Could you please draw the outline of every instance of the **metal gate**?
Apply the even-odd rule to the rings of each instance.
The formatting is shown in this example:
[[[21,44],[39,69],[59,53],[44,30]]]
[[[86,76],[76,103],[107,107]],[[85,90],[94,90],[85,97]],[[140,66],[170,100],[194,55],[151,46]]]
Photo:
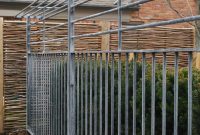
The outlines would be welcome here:
[[[75,0],[60,1],[56,0],[46,0],[42,1],[35,1],[16,16],[27,18],[27,116],[27,128],[30,133],[37,135],[97,135],[108,134],[113,135],[144,134],[164,134],[185,134],[192,135],[193,124],[193,113],[192,108],[193,104],[192,87],[192,65],[193,53],[200,51],[193,48],[158,49],[146,50],[123,50],[122,37],[122,32],[132,30],[191,21],[200,19],[200,16],[184,18],[173,20],[127,27],[122,27],[122,10],[131,7],[152,1],[150,0],[140,0],[123,5],[122,0],[118,0],[118,6],[102,12],[76,19],[75,16],[75,8],[90,1],[88,0],[83,1]],[[77,22],[93,18],[116,11],[118,12],[118,29],[110,30],[101,32],[76,35],[75,26]],[[75,41],[87,37],[93,37],[113,33],[118,33],[118,51],[111,50],[103,51],[76,51]],[[179,103],[180,99],[179,76],[180,66],[180,56],[184,53],[187,57],[187,65],[183,65],[187,68],[187,91],[180,91],[186,94],[187,104],[184,111],[184,116],[185,120],[183,125],[187,128],[180,127],[179,106],[183,105]],[[45,27],[46,20],[68,9],[68,22],[51,27]],[[65,37],[53,39],[48,39],[45,35],[46,32],[55,30],[60,27],[63,27],[67,25],[68,33]],[[64,41],[68,41],[68,51],[62,50],[50,51],[45,49],[46,45],[59,44]],[[173,87],[167,89],[168,78],[167,73],[169,68],[173,74]],[[38,30],[33,29],[35,25],[40,25],[42,29]],[[168,57],[173,57],[173,64],[168,61]],[[172,109],[171,113],[167,112],[169,105]],[[39,19],[34,22],[30,20],[35,17]],[[34,41],[39,36],[40,41]],[[160,78],[162,83],[157,83]],[[36,48],[40,46],[39,52]],[[169,100],[169,90],[171,95]]]

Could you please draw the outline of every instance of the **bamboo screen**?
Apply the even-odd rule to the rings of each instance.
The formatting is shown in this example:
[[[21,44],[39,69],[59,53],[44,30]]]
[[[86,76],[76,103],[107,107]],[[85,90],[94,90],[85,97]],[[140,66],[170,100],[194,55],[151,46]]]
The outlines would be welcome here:
[[[138,49],[136,50],[147,49],[162,49],[183,48],[191,48],[195,47],[195,32],[193,28],[185,28],[179,29],[163,27],[158,27],[156,28],[152,28],[130,31],[123,32],[122,36],[123,44],[123,49],[126,50],[131,50]],[[110,41],[110,49],[113,50],[117,50],[118,43],[117,38],[117,34],[111,34]],[[188,61],[188,53],[180,53],[180,66],[186,66]],[[169,54],[167,58],[167,62],[169,66],[174,65],[174,54]],[[158,61],[162,61],[162,57],[163,56],[160,55],[156,56]],[[116,24],[113,23],[110,28],[113,29],[117,28]]]
[[[4,113],[5,111],[4,120],[4,127],[5,131],[21,128],[25,128],[26,122],[26,26],[25,22],[13,21],[4,21],[4,51],[4,94],[5,102],[4,107],[5,105]],[[95,37],[93,38],[85,38],[81,40],[76,40],[76,50],[85,50],[91,48],[98,50],[101,46],[101,37]],[[98,25],[90,23],[81,23],[76,26],[79,33],[97,32],[101,29]],[[68,42],[64,41],[62,42],[58,42],[47,44],[45,44],[45,51],[63,50],[67,50],[66,43]],[[60,28],[59,30],[52,32],[47,32],[46,36],[46,40],[52,39],[56,37],[65,37],[67,32],[66,28]],[[32,49],[36,52],[43,50],[43,45],[36,44]],[[32,40],[37,41],[41,40],[38,35],[32,36]],[[37,26],[31,29],[34,31],[40,29],[41,26]],[[50,23],[45,27],[51,27],[57,24],[55,23]]]
[[[25,128],[26,120],[26,35],[26,28],[25,22],[15,21],[4,21],[4,60],[4,90],[5,106],[4,127],[6,131],[13,129]],[[181,48],[194,47],[195,41],[194,42],[195,33],[193,29],[181,29],[159,28],[153,28],[149,29],[141,30],[126,32],[123,33],[123,45],[124,49],[138,49],[173,48]],[[101,36],[98,37],[84,38],[76,41],[76,51],[85,50],[101,50]],[[62,50],[67,50],[67,40],[62,42],[58,42],[46,44],[44,46],[36,44],[32,49],[36,52],[40,51],[44,49],[47,51]],[[78,32],[77,34],[83,34],[96,32],[102,30],[101,26],[96,23],[86,22],[88,23],[80,23],[75,26]],[[45,36],[45,41],[53,38],[61,38],[67,36],[67,30],[64,26],[56,31],[47,32]],[[117,50],[117,34],[110,34],[110,50]],[[182,60],[181,65],[186,65],[187,57],[185,53],[181,54]],[[31,38],[31,40],[36,41],[40,41],[40,36],[36,35]],[[58,23],[49,23],[46,27],[52,27]],[[42,25],[40,26],[36,26],[31,30],[39,30]],[[116,25],[112,24],[111,29],[118,27]],[[173,56],[169,59],[169,63],[173,64],[171,60]]]

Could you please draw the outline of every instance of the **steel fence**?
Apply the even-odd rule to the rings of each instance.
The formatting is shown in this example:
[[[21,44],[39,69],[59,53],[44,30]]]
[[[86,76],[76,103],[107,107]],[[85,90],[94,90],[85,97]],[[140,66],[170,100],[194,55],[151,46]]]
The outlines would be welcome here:
[[[122,50],[122,32],[131,30],[192,21],[200,19],[200,16],[190,17],[160,22],[122,28],[122,10],[126,8],[152,1],[150,0],[139,0],[135,2],[124,5],[121,0],[118,0],[118,6],[106,11],[76,19],[75,16],[75,7],[79,6],[89,1],[76,1],[72,0],[64,1],[36,1],[19,13],[17,17],[27,17],[27,81],[27,128],[30,133],[38,135],[76,135],[96,135],[135,134],[150,134],[152,135],[162,133],[162,135],[170,134],[179,135],[179,106],[183,106],[179,102],[180,93],[179,84],[179,73],[180,69],[179,64],[179,55],[182,53],[187,53],[188,59],[188,81],[187,96],[187,107],[185,108],[187,123],[183,124],[187,126],[187,134],[192,135],[192,81],[192,55],[200,50],[192,48],[183,49],[179,48],[172,49],[144,50]],[[97,17],[114,11],[118,11],[118,29],[80,35],[75,35],[75,31],[74,24],[77,22]],[[77,39],[119,32],[118,33],[118,51],[109,50],[105,51],[90,51],[76,52],[74,42]],[[64,50],[61,52],[52,52],[44,50],[38,53],[31,52],[31,46],[38,45],[44,45],[50,42],[54,42],[68,40],[68,51]],[[54,26],[50,28],[45,28],[45,20],[68,9],[68,22]],[[45,31],[54,30],[67,24],[68,26],[68,37],[46,40],[45,35]],[[172,93],[173,97],[173,101],[168,102],[167,85],[167,69],[171,69],[174,72]],[[174,55],[174,67],[168,67],[167,62],[168,55]],[[44,26],[42,30],[31,32],[31,28],[39,24]],[[33,42],[31,36],[40,33],[41,41]],[[169,104],[173,106],[173,113],[168,114],[167,108]],[[36,17],[40,19],[34,23],[30,21],[32,17]],[[162,84],[157,84],[159,74],[161,76]],[[167,120],[172,121],[173,126],[169,126]],[[161,99],[157,94],[161,93]],[[158,76],[156,71],[160,71]],[[157,89],[159,85],[162,89]],[[150,77],[150,83],[147,81]],[[150,71],[151,75],[147,75]],[[149,101],[148,97],[151,97]],[[159,103],[160,109],[158,108]]]
[[[75,91],[68,93],[66,82],[70,81],[67,79],[68,53],[29,54],[29,61],[28,94],[27,92],[28,100],[28,129],[35,134],[67,134],[67,125],[71,127],[67,122],[67,118],[70,119],[66,112],[68,107],[72,104],[75,110],[73,118],[75,125],[75,134],[129,134],[144,133],[150,129],[146,130],[145,125],[151,124],[151,134],[156,134],[155,128],[161,128],[156,124],[156,98],[161,98],[156,96],[158,92],[162,92],[162,101],[158,102],[163,105],[159,113],[162,113],[162,130],[163,134],[167,133],[166,129],[167,125],[166,124],[167,115],[166,109],[167,101],[167,76],[167,69],[171,69],[173,67],[167,67],[167,55],[173,53],[174,55],[174,93],[174,101],[169,104],[174,104],[174,132],[178,131],[178,105],[180,105],[178,101],[179,94],[178,81],[178,73],[179,69],[178,65],[179,61],[179,54],[183,52],[188,52],[188,109],[184,111],[188,111],[188,129],[191,129],[192,125],[192,60],[193,50],[179,50],[173,52],[164,50],[159,52],[144,51],[113,52],[97,52],[76,53],[74,69],[75,71]],[[159,85],[156,85],[156,70],[161,70],[162,77],[162,90],[156,89]],[[146,77],[151,71],[151,86],[147,88],[146,81]],[[158,60],[158,55],[163,55],[162,63]],[[151,97],[151,103],[145,101],[148,95]],[[136,100],[138,96],[142,101],[141,106],[136,104],[141,102]],[[151,115],[151,120],[146,119],[146,115]],[[130,60],[130,54],[134,55],[134,58]],[[141,79],[141,83],[138,85],[138,79]],[[142,117],[138,117],[138,112],[140,112]],[[144,110],[148,108],[151,112]],[[162,64],[162,68],[157,67]],[[135,130],[141,128],[141,131]],[[125,55],[125,59],[121,58]],[[141,123],[141,125],[135,124],[137,123]],[[102,58],[104,54],[105,59]],[[146,96],[146,90],[148,94]]]

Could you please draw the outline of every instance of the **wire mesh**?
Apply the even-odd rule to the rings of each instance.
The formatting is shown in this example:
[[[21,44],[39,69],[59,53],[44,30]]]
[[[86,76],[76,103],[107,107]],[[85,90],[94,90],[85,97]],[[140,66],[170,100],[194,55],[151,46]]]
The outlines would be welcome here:
[[[27,120],[28,130],[32,133],[39,135],[49,134],[65,134],[64,129],[66,122],[66,87],[65,83],[66,79],[66,75],[63,73],[66,73],[67,58],[67,54],[51,54],[53,55],[45,54],[28,54],[29,60],[29,70],[28,68],[29,76],[28,87],[29,87],[27,97],[28,102],[27,103],[27,110],[28,115]]]

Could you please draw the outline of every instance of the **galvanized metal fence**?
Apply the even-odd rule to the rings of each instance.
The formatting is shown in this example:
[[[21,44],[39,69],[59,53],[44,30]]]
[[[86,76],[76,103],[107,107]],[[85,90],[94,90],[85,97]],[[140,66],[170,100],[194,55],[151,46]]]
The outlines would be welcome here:
[[[153,134],[160,134],[156,129],[161,131],[162,135],[169,134],[177,135],[179,130],[179,106],[182,106],[179,102],[179,54],[184,53],[188,53],[188,74],[187,109],[185,111],[187,115],[187,134],[192,135],[192,55],[200,50],[190,48],[184,49],[176,48],[176,49],[142,50],[122,50],[122,32],[124,31],[144,28],[197,20],[200,16],[191,17],[136,26],[131,26],[126,28],[122,28],[122,9],[152,1],[150,0],[141,0],[125,5],[122,4],[121,0],[118,0],[118,6],[106,11],[80,18],[75,20],[75,7],[88,2],[88,0],[84,1],[76,1],[72,0],[64,1],[46,1],[36,1],[17,15],[20,17],[27,17],[27,81],[27,128],[30,133],[38,135],[86,135],[109,134],[113,135],[130,134]],[[75,35],[75,30],[74,25],[76,22],[97,17],[114,11],[118,11],[118,29],[95,33],[91,33],[82,35]],[[118,51],[109,50],[105,51],[90,51],[76,52],[74,42],[77,39],[119,32],[118,33]],[[68,37],[46,40],[45,36],[45,32],[66,25],[66,23],[60,24],[49,28],[45,28],[45,20],[66,10],[68,9]],[[174,55],[174,88],[172,88],[174,99],[170,104],[174,107],[172,115],[173,115],[173,129],[167,131],[168,127],[167,122],[168,115],[167,114],[167,69],[172,67],[167,67],[167,61],[168,55]],[[44,45],[50,42],[54,42],[68,40],[68,51],[49,52],[44,49],[42,52],[36,53],[31,51],[31,45]],[[162,66],[160,74],[162,79],[161,90],[157,88],[156,71],[160,63]],[[40,32],[41,42],[36,42],[32,41],[32,35]],[[31,32],[31,28],[37,24],[41,24],[44,26],[42,30]],[[151,71],[151,85],[147,84],[147,73]],[[161,101],[156,102],[158,92],[162,93]],[[40,19],[34,23],[29,20],[34,16]],[[156,114],[160,115],[162,119],[158,120]],[[156,104],[160,105],[161,109],[156,108]],[[132,60],[129,55],[134,55]],[[146,98],[150,96],[150,101]]]

